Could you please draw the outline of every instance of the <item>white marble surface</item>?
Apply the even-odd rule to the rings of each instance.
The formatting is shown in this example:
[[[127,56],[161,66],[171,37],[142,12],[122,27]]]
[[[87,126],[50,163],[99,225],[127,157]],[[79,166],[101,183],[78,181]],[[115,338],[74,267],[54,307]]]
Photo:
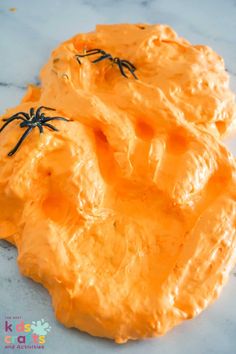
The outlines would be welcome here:
[[[174,27],[177,32],[194,43],[201,43],[210,45],[225,58],[226,66],[231,76],[231,86],[236,92],[236,0],[101,0],[0,0],[0,114],[8,107],[17,104],[22,96],[28,83],[36,83],[40,68],[47,59],[51,50],[61,41],[81,31],[87,31],[93,29],[96,23],[135,22],[165,23]],[[41,286],[20,276],[17,269],[16,261],[17,251],[6,243],[0,241],[0,353],[18,353],[18,350],[4,350],[2,346],[2,322],[5,315],[19,315],[30,321],[45,318],[50,322],[52,329],[43,353],[73,354],[100,353],[118,353],[127,354],[135,352],[140,354],[145,352],[159,354],[171,353],[182,354],[236,354],[236,269],[232,273],[230,279],[219,300],[212,305],[197,318],[174,329],[162,338],[138,342],[131,342],[122,346],[118,346],[107,340],[93,338],[76,330],[68,330],[55,321],[52,310],[49,295]],[[232,139],[227,143],[236,156],[236,138]],[[8,11],[13,7],[17,8],[15,12]],[[20,353],[33,352],[24,350]]]

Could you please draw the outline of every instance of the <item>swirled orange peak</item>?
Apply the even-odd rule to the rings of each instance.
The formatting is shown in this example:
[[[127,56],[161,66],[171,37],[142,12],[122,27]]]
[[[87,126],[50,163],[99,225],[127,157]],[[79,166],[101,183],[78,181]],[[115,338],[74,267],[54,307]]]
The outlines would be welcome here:
[[[47,130],[41,136],[35,128],[12,158],[7,155],[23,132],[16,121],[12,123],[0,134],[0,235],[18,247],[18,263],[21,273],[46,287],[50,294],[57,319],[68,327],[74,327],[96,336],[111,338],[120,344],[129,340],[163,335],[174,326],[197,315],[217,298],[236,260],[236,168],[234,158],[212,131],[200,124],[192,124],[198,121],[198,109],[192,111],[193,119],[186,119],[182,104],[173,102],[165,90],[152,82],[158,75],[145,53],[151,53],[154,37],[172,41],[163,44],[167,53],[172,52],[172,70],[175,62],[173,56],[176,50],[189,49],[193,58],[208,51],[215,61],[220,60],[208,49],[194,49],[186,41],[178,39],[168,26],[117,26],[102,26],[94,33],[75,37],[58,48],[42,72],[42,88],[30,87],[21,104],[5,113],[5,117],[43,105],[56,108],[57,112],[46,113],[71,118],[71,122],[54,121],[58,133]],[[123,78],[115,66],[108,68],[106,62],[92,65],[87,57],[80,66],[73,57],[81,48],[75,49],[74,43],[87,43],[89,38],[91,48],[98,45],[135,63],[139,80]],[[197,95],[196,104],[200,106],[212,92]],[[59,58],[57,69],[53,68],[53,58]],[[215,78],[217,83],[224,74],[222,69]],[[138,57],[139,47],[135,44],[141,37],[140,56],[143,60]],[[201,60],[196,58],[200,77]],[[186,75],[190,75],[190,68],[186,65]],[[113,48],[107,47],[111,37]],[[131,58],[131,42],[134,47]],[[210,77],[210,73],[206,72],[205,78]],[[174,56],[178,62],[180,54]]]

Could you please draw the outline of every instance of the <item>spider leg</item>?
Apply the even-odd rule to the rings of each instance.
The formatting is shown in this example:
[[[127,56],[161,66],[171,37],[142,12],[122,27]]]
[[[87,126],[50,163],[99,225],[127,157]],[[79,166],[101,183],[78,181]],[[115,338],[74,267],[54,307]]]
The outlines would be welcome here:
[[[70,120],[62,117],[49,117],[51,118],[46,118],[42,120],[42,124],[43,123],[54,120],[71,121]]]
[[[37,120],[39,119],[40,115],[42,109],[54,111],[56,110],[53,108],[48,107],[44,106],[40,106],[36,111],[36,112],[35,116]]]
[[[7,125],[11,123],[11,122],[15,120],[20,120],[25,121],[27,120],[21,117],[13,117],[15,116],[12,117],[7,119],[6,121],[0,129],[0,133],[7,127],[5,126],[9,126]]]
[[[130,66],[125,63],[123,63],[123,65],[126,69],[127,68],[134,78],[138,80],[138,78],[135,74],[134,71],[137,69],[133,69],[129,67]]]
[[[32,106],[30,109],[30,116],[33,117],[35,112],[35,110]]]
[[[122,60],[124,59],[121,60],[122,64],[126,64],[132,68],[134,70],[136,70],[136,67],[130,62],[127,60]]]
[[[33,127],[29,127],[24,133],[21,137],[16,145],[8,154],[8,156],[11,156],[15,154],[15,153],[19,148],[23,142],[29,134],[32,131]]]
[[[43,126],[45,126],[51,129],[51,130],[58,131],[59,131],[57,128],[52,125],[47,123],[43,123]]]
[[[44,131],[43,128],[41,124],[37,125],[38,128],[41,135]]]
[[[8,121],[8,119],[13,118],[15,118],[21,115],[23,115],[24,118],[28,120],[30,120],[30,118],[29,114],[28,114],[24,112],[19,112],[17,113],[12,116],[8,118],[4,118],[3,121]]]
[[[124,71],[123,66],[122,68],[122,64],[120,60],[117,60],[116,63],[118,66],[122,75],[126,78],[128,78],[128,77]]]
[[[107,54],[106,52],[100,49],[90,49],[92,50],[88,50],[83,54],[78,54],[79,57],[84,57],[93,55],[97,54],[101,54],[103,55]]]
[[[95,54],[98,53],[105,54],[105,51],[101,49],[95,48],[96,49],[92,49],[86,50],[86,53],[91,53]]]
[[[76,55],[76,57],[75,55],[76,59],[80,65],[82,64],[79,58],[80,58],[80,55]]]
[[[107,54],[105,54],[98,58],[92,61],[92,63],[97,63],[106,59],[112,59],[112,58],[111,54],[105,53]]]
[[[86,51],[86,53],[82,54],[80,54],[76,55],[76,58],[79,64],[81,64],[81,62],[79,58],[81,57],[85,57],[94,55],[99,54],[105,55],[108,54],[104,51],[100,49],[93,49]]]
[[[132,76],[137,80],[138,80],[138,78],[134,72],[135,71],[131,71]]]

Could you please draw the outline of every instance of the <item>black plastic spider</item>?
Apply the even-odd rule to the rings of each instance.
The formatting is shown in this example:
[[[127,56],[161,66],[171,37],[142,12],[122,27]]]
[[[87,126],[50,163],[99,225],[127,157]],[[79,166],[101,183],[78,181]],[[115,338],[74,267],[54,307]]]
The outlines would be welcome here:
[[[40,113],[42,109],[46,110],[55,111],[55,109],[43,106],[41,106],[36,110],[36,112],[34,108],[30,108],[29,113],[23,112],[19,112],[8,118],[3,119],[5,122],[1,128],[0,129],[0,133],[12,122],[15,120],[19,120],[23,121],[19,124],[20,128],[27,128],[19,140],[16,145],[8,154],[8,156],[10,156],[14,155],[21,145],[26,138],[33,129],[37,127],[39,130],[40,134],[44,132],[43,126],[44,127],[46,127],[54,131],[58,131],[58,129],[49,123],[48,124],[49,121],[58,120],[69,121],[69,120],[63,117],[46,117],[44,113]]]
[[[128,70],[135,79],[139,79],[138,78],[135,74],[136,68],[132,63],[127,60],[121,59],[118,57],[114,57],[110,54],[100,49],[89,49],[91,50],[87,50],[84,54],[80,54],[76,55],[77,61],[81,64],[80,58],[83,57],[90,56],[98,54],[101,54],[101,56],[91,62],[93,63],[97,63],[106,59],[110,60],[113,63],[117,65],[122,75],[126,78],[128,78],[128,77],[125,72],[124,68]]]

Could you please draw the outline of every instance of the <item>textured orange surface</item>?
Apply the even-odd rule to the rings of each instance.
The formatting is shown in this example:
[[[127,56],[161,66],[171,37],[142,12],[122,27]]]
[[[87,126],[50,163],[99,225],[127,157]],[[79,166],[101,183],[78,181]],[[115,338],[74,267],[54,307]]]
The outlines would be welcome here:
[[[54,122],[59,132],[46,131],[41,136],[35,129],[12,158],[6,155],[23,132],[16,122],[12,123],[0,135],[0,235],[17,246],[19,253],[18,262],[21,273],[43,284],[51,295],[57,319],[69,327],[76,327],[93,335],[112,338],[119,343],[134,339],[161,335],[180,322],[195,316],[217,297],[236,259],[236,168],[234,159],[219,140],[219,134],[225,133],[232,123],[235,112],[234,97],[228,87],[228,79],[222,60],[208,47],[190,45],[186,40],[180,39],[168,26],[128,25],[98,26],[96,32],[76,36],[59,46],[53,53],[41,73],[41,88],[30,87],[20,105],[8,111],[4,117],[42,105],[56,108],[57,114],[74,120],[70,122]],[[91,57],[82,58],[80,66],[75,58],[76,54],[96,47],[101,48],[114,55],[131,61],[137,68],[138,80],[123,78],[117,67],[106,61],[96,64],[91,63]]]

